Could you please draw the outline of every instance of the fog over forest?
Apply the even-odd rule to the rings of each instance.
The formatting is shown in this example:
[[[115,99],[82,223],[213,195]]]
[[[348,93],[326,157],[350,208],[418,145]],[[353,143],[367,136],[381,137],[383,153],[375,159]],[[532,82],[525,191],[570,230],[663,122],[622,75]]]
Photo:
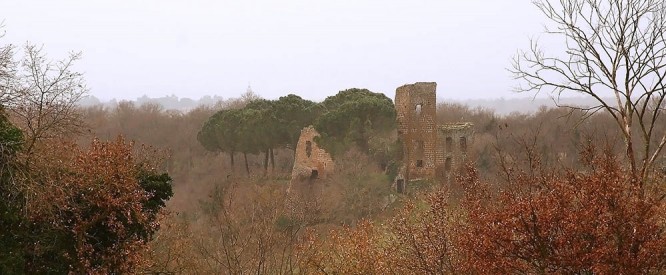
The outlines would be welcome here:
[[[456,103],[461,104],[473,109],[478,108],[486,109],[492,111],[498,115],[507,115],[511,113],[534,113],[543,107],[552,108],[558,105],[589,107],[587,106],[594,106],[596,102],[592,99],[584,97],[561,98],[556,101],[550,98],[536,97],[538,98],[510,98],[506,99],[502,98],[476,99],[461,100],[437,97],[438,102],[443,103]],[[200,106],[213,106],[226,98],[219,96],[207,96],[197,99],[185,97],[180,98],[174,95],[162,97],[151,98],[144,95],[133,100],[124,100],[133,102],[138,105],[146,103],[155,103],[168,110],[189,111]],[[88,96],[79,102],[80,106],[88,107],[98,105],[113,107],[117,105],[119,101],[115,99],[108,101],[103,101],[93,96]]]
[[[666,274],[666,4],[665,0],[403,1],[287,0],[207,1],[146,0],[142,1],[23,1],[0,2],[0,275],[9,274],[654,274]]]

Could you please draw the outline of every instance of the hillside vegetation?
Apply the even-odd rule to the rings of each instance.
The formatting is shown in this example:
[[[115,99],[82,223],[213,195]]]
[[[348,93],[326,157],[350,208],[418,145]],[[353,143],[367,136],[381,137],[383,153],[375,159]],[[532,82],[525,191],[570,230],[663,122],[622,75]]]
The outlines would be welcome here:
[[[532,2],[548,21],[544,36],[555,38],[562,47],[541,47],[541,40],[530,41],[529,48],[518,52],[509,65],[520,93],[549,95],[560,107],[543,107],[528,113],[514,112],[499,114],[487,109],[448,102],[438,102],[436,123],[425,118],[416,123],[430,136],[436,124],[471,122],[474,138],[459,137],[459,145],[466,153],[465,162],[450,171],[450,158],[444,161],[446,176],[454,174],[453,180],[423,179],[409,181],[397,188],[405,151],[434,147],[421,132],[411,129],[417,140],[400,144],[394,102],[383,94],[360,88],[342,90],[317,103],[290,93],[276,99],[265,99],[249,91],[239,98],[220,100],[185,111],[173,110],[141,97],[142,103],[123,101],[110,105],[80,105],[89,93],[83,74],[74,69],[82,54],[74,52],[59,60],[49,60],[42,47],[27,43],[21,47],[0,44],[0,274],[666,274],[666,122],[666,4],[659,0],[605,1],[577,0],[536,0]],[[299,143],[309,158],[314,148],[333,172],[311,169],[302,177],[291,178]],[[417,114],[430,98],[399,106]],[[581,95],[592,103],[564,101],[568,94]],[[298,143],[304,126],[313,139]],[[432,164],[416,158],[413,166],[431,168]],[[480,75],[470,76],[470,80],[484,81]],[[173,96],[165,99],[179,105]]]

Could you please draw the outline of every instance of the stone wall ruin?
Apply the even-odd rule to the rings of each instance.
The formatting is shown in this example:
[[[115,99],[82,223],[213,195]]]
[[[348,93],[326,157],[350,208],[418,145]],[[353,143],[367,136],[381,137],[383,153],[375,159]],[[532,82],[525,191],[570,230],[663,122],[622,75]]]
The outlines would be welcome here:
[[[445,124],[438,127],[438,141],[440,141],[440,145],[437,149],[437,156],[436,160],[437,172],[436,174],[437,178],[444,180],[444,182],[449,183],[452,181],[456,171],[462,168],[467,160],[470,147],[473,142],[474,132],[472,123],[451,123],[449,124]]]
[[[398,137],[403,147],[403,165],[399,170],[395,183],[397,190],[401,193],[406,189],[409,182],[415,180],[438,180],[450,184],[457,171],[461,169],[468,158],[469,151],[473,143],[474,131],[472,123],[458,122],[438,125],[436,115],[437,104],[436,97],[436,82],[419,82],[414,84],[404,85],[396,89],[395,102]],[[295,184],[304,184],[311,183],[318,179],[325,179],[334,173],[335,165],[329,153],[319,147],[315,140],[320,134],[310,125],[302,130],[295,152],[294,164],[290,188]]]
[[[287,189],[287,196],[286,203],[290,213],[299,219],[303,219],[311,213],[319,212],[320,202],[324,186],[320,184],[314,184],[317,180],[329,178],[333,173],[335,169],[335,165],[330,154],[322,148],[320,148],[315,140],[319,135],[312,125],[302,129],[295,150],[294,163],[292,171],[291,180]]]
[[[395,105],[397,115],[398,135],[403,145],[403,161],[404,165],[396,181],[398,191],[404,190],[406,183],[412,180],[417,180],[421,179],[428,180],[438,179],[448,183],[453,178],[454,172],[461,168],[467,159],[468,151],[473,141],[474,132],[472,123],[456,123],[437,125],[436,118],[436,82],[419,82],[414,84],[403,85],[396,90]]]
[[[319,135],[312,125],[302,129],[295,151],[294,164],[292,171],[292,181],[313,181],[322,178],[326,178],[333,173],[335,166],[330,154],[323,149],[319,147],[315,140]]]

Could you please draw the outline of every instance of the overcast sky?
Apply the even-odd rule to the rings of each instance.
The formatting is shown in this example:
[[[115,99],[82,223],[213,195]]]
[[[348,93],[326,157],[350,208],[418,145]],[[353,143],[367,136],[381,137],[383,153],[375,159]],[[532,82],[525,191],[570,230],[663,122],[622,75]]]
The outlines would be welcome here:
[[[320,100],[343,89],[355,87],[386,93],[391,99],[397,86],[420,81],[434,81],[438,83],[438,97],[460,99],[515,97],[510,89],[517,84],[506,70],[516,50],[528,48],[530,37],[536,37],[542,32],[544,19],[528,0],[297,0],[138,1],[46,0],[0,0],[0,20],[4,19],[6,35],[0,43],[21,45],[28,41],[43,45],[51,58],[64,57],[68,51],[83,51],[83,58],[77,65],[78,70],[84,72],[91,94],[102,99],[132,99],[145,95],[159,97],[174,94],[181,97],[198,98],[205,95],[218,95],[226,98],[237,97],[245,91],[249,82],[254,91],[265,98],[275,98],[292,92],[309,99]]]

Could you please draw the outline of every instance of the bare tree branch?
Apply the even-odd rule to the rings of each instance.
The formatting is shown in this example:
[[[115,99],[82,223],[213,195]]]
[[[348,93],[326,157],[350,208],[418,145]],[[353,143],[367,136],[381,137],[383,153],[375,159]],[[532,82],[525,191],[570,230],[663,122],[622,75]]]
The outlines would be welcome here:
[[[666,2],[658,0],[628,0],[608,1],[586,0],[534,0],[533,2],[551,24],[544,34],[563,40],[564,52],[547,55],[541,50],[538,41],[531,41],[530,50],[521,52],[514,58],[511,70],[515,78],[521,82],[517,92],[553,93],[557,98],[566,93],[583,94],[594,98],[598,104],[591,107],[565,106],[583,111],[585,119],[602,110],[612,116],[624,138],[627,163],[637,185],[641,186],[651,171],[653,165],[661,155],[666,138],[663,128],[654,126],[662,124],[661,115],[664,111],[663,105],[666,92],[664,85],[666,72]],[[608,95],[613,95],[610,101]]]
[[[81,53],[70,53],[67,58],[57,61],[48,60],[42,48],[27,42],[24,48],[24,58],[18,63],[16,73],[8,80],[8,84],[0,95],[0,100],[7,108],[12,118],[16,120],[16,124],[23,130],[26,136],[26,152],[29,157],[38,141],[79,132],[82,127],[82,121],[76,104],[88,91],[81,73],[74,71],[73,65],[81,58]]]

